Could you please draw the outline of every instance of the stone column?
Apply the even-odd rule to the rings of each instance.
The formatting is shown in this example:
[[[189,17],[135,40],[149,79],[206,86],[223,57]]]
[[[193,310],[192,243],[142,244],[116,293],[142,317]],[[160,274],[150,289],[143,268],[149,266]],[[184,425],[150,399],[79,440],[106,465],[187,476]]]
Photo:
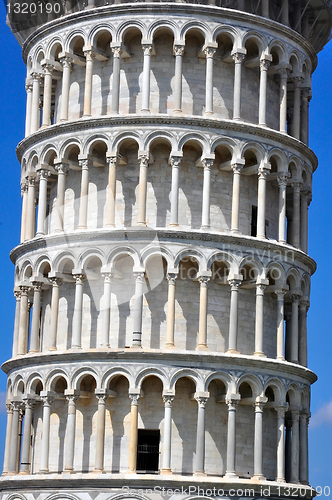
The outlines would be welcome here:
[[[266,126],[266,115],[267,93],[267,75],[268,71],[271,61],[265,58],[260,60],[260,80],[259,103],[259,125]]]
[[[174,44],[173,52],[175,56],[175,65],[174,88],[174,105],[173,114],[177,114],[182,113],[182,74],[183,56],[185,48],[184,45],[178,44]]]
[[[6,434],[5,443],[4,458],[3,471],[3,475],[7,475],[9,471],[9,463],[11,451],[11,434],[12,430],[13,412],[13,407],[11,403],[7,403],[6,405],[7,413],[7,419]]]
[[[35,281],[32,282],[33,290],[33,309],[31,326],[30,347],[29,352],[33,353],[40,352],[40,345],[39,341],[40,325],[41,300],[42,287],[42,283]]]
[[[230,305],[229,328],[229,342],[228,353],[233,353],[238,354],[237,347],[237,341],[238,319],[238,293],[242,280],[242,275],[237,275],[229,278],[228,282],[231,288]]]
[[[234,478],[239,476],[236,473],[236,408],[238,403],[240,399],[240,395],[233,395],[233,397],[225,399],[228,406],[228,415],[227,438],[227,457],[226,478]]]
[[[20,413],[22,402],[20,401],[12,401],[11,403],[13,411],[12,423],[11,427],[10,448],[9,460],[8,467],[8,473],[11,475],[18,473],[17,467],[18,459],[19,433],[20,417]]]
[[[271,168],[270,164],[264,164],[259,167],[258,174],[258,196],[257,219],[257,238],[262,238],[262,239],[266,238],[265,231],[265,224],[266,202],[266,180]]]
[[[287,26],[289,26],[289,4],[288,0],[282,0],[281,7],[281,23]]]
[[[206,46],[204,50],[206,57],[206,84],[205,107],[205,115],[213,115],[213,57],[216,51],[216,48],[210,46]]]
[[[30,175],[27,177],[28,183],[27,208],[26,217],[26,222],[25,241],[33,238],[35,234],[36,211],[35,200],[35,179],[36,181],[35,175]]]
[[[301,193],[301,212],[300,221],[301,219],[300,226],[300,249],[306,253],[308,252],[308,207],[310,203],[311,199],[311,193],[307,191]]]
[[[268,280],[264,279],[258,279],[256,285],[256,304],[255,327],[255,349],[254,356],[265,356],[263,347],[264,337],[264,290],[268,284]]]
[[[43,109],[42,126],[43,128],[47,127],[51,125],[51,111],[52,89],[52,73],[54,69],[53,65],[47,63],[43,65],[44,75],[44,86],[43,105]]]
[[[196,457],[195,474],[200,475],[205,474],[204,470],[205,460],[205,408],[208,398],[209,397],[197,396],[195,398],[198,404],[197,428],[196,441]]]
[[[107,195],[107,208],[106,223],[106,227],[115,227],[116,198],[116,178],[117,160],[117,156],[113,156],[108,158],[109,170],[108,178]]]
[[[64,472],[73,472],[74,468],[74,453],[75,447],[76,425],[76,404],[78,397],[73,390],[65,390],[65,395],[68,405],[68,410],[66,428],[64,462]]]
[[[165,409],[164,412],[164,428],[163,451],[163,463],[162,468],[160,472],[162,474],[172,474],[171,467],[171,439],[172,417],[172,404],[174,399],[174,395],[163,395],[163,400]]]
[[[299,471],[300,475],[299,477],[301,484],[309,485],[308,468],[308,431],[309,417],[307,413],[304,412],[299,415],[300,420],[299,424],[300,426],[299,430],[300,438],[300,448],[299,465],[300,469]]]
[[[292,430],[291,453],[291,475],[290,482],[295,484],[299,483],[299,454],[300,450],[299,441],[299,412],[300,411],[296,410],[291,411],[292,417]]]
[[[295,182],[292,184],[293,190],[293,203],[292,238],[292,243],[295,248],[300,248],[300,194],[301,182]]]
[[[41,395],[41,399],[43,403],[42,431],[41,450],[41,464],[40,468],[39,473],[49,473],[49,455],[50,433],[50,420],[51,410],[52,398],[46,391],[42,391]]]
[[[31,124],[32,106],[33,90],[33,86],[31,82],[27,78],[26,83],[27,100],[26,107],[26,111],[25,132],[25,137],[27,137],[31,132]]]
[[[237,160],[237,162],[232,165],[233,175],[232,203],[232,212],[231,227],[231,231],[236,234],[240,233],[239,228],[239,222],[240,200],[240,186],[241,172],[244,166],[245,161],[241,159],[242,160]]]
[[[301,294],[294,292],[290,294],[292,301],[292,307],[291,330],[291,352],[290,361],[294,363],[299,363],[298,351],[299,353],[299,324],[298,320],[299,312],[299,301]]]
[[[22,446],[22,452],[21,461],[20,474],[30,474],[31,468],[30,456],[31,454],[31,430],[33,414],[34,403],[33,399],[26,398],[24,401],[25,414],[24,421],[24,426]]]
[[[19,327],[18,342],[18,346],[17,355],[23,355],[27,352],[26,348],[28,341],[28,300],[29,286],[20,286],[21,297],[20,304],[20,312]]]
[[[168,291],[167,314],[167,326],[166,339],[166,343],[165,347],[169,349],[175,346],[174,342],[175,320],[175,299],[176,283],[177,273],[167,273],[166,278],[168,282]]]
[[[57,277],[53,276],[48,278],[52,285],[51,309],[51,321],[49,335],[48,350],[56,350],[57,348],[56,343],[57,345],[57,336],[58,320],[59,304],[60,288],[62,280]]]
[[[36,72],[31,74],[33,88],[32,93],[31,119],[30,134],[36,132],[40,127],[39,101],[40,99],[40,85],[41,75]]]
[[[110,337],[110,323],[111,301],[111,291],[112,273],[108,272],[104,272],[102,275],[104,279],[104,288],[103,303],[102,326],[102,340],[101,345],[105,347],[109,347],[110,343],[109,339]]]
[[[307,367],[307,314],[309,306],[309,301],[305,299],[301,299],[299,303],[300,307],[299,318],[299,363],[303,366]]]
[[[170,222],[170,226],[178,227],[178,215],[179,193],[179,173],[181,161],[181,157],[173,156],[170,159],[172,170],[172,175],[171,198],[171,207]]]
[[[142,334],[142,324],[143,302],[143,287],[145,276],[144,271],[140,271],[136,272],[134,270],[135,281],[136,279],[135,286],[135,295],[134,318],[134,327],[133,332],[132,347],[136,347],[141,348],[142,346],[141,342]]]
[[[294,91],[294,106],[292,130],[292,134],[296,139],[300,139],[301,119],[301,86],[303,81],[303,77],[295,77],[294,79],[293,77]]]
[[[277,297],[277,359],[282,361],[285,360],[284,347],[284,298],[286,291],[285,289],[274,290]]]
[[[57,194],[55,211],[56,213],[55,228],[55,232],[62,232],[64,229],[64,215],[65,193],[65,189],[66,175],[69,169],[68,165],[65,163],[60,163],[54,166],[58,174],[57,189]]]
[[[269,0],[262,0],[262,16],[267,18],[271,17],[269,15]]]
[[[21,291],[19,290],[14,290],[14,294],[16,302],[15,309],[14,333],[13,337],[12,356],[13,358],[17,356],[18,350],[19,337],[20,315],[20,311]]]
[[[200,296],[199,317],[199,321],[198,342],[196,350],[208,350],[207,341],[207,323],[208,301],[208,283],[211,277],[211,272],[207,275],[203,275],[199,276],[198,280],[200,284]]]
[[[112,93],[112,114],[119,114],[119,108],[120,86],[120,61],[122,49],[121,46],[112,47],[113,57],[113,70]]]
[[[21,233],[20,240],[21,244],[25,240],[26,228],[27,210],[28,190],[28,184],[26,183],[22,183],[21,186],[22,205],[21,226]]]
[[[281,406],[276,406],[275,409],[277,413],[277,475],[276,482],[285,482],[285,441],[284,437],[285,417],[285,413],[288,405],[283,405]]]
[[[50,175],[50,171],[45,169],[38,170],[39,186],[38,210],[37,225],[37,231],[36,236],[45,236],[46,209],[47,211],[47,180]]]
[[[286,233],[286,190],[288,178],[286,174],[280,174],[277,178],[279,189],[279,211],[278,234],[278,241],[285,244],[286,242],[285,231]]]
[[[139,155],[140,166],[139,179],[138,206],[137,225],[146,226],[146,211],[147,189],[147,174],[148,170],[149,158],[147,154]]]
[[[289,72],[288,68],[282,68],[278,71],[280,76],[280,121],[279,128],[280,132],[287,133],[287,84]]]
[[[292,421],[289,419],[285,419],[285,478],[287,482],[290,482],[291,472],[291,439],[292,425]]]
[[[85,158],[80,160],[79,161],[82,170],[81,171],[81,190],[80,195],[79,218],[79,222],[78,229],[82,230],[83,229],[87,229],[88,202],[89,178],[89,169],[91,166],[91,159]]]
[[[136,473],[137,454],[138,432],[138,406],[139,394],[128,394],[131,401],[131,406],[130,429],[129,448],[128,465],[128,473]]]
[[[254,443],[254,474],[253,478],[257,480],[264,480],[265,478],[263,474],[263,410],[264,406],[267,401],[267,397],[257,397],[255,403],[255,420]]]
[[[302,89],[302,94],[301,99],[302,103],[301,108],[301,116],[300,137],[301,141],[305,144],[308,144],[309,140],[309,104],[311,96],[311,89],[306,87]]]
[[[91,115],[92,96],[93,80],[93,65],[94,55],[92,49],[84,50],[84,54],[86,58],[85,86],[84,93],[84,106],[83,117],[90,117]]]
[[[72,340],[72,348],[80,349],[81,347],[82,326],[83,304],[83,282],[85,278],[85,275],[82,270],[75,270],[72,272],[75,282],[75,293],[74,312],[73,317]]]
[[[146,113],[150,113],[150,69],[151,63],[152,43],[142,43],[142,47],[144,55],[143,68],[142,96],[142,106],[141,111]]]
[[[60,58],[60,61],[63,67],[62,84],[61,104],[60,115],[60,122],[68,121],[69,102],[70,82],[70,76],[72,64],[72,61],[68,56]]]
[[[242,63],[245,57],[245,53],[237,52],[232,55],[235,64],[234,77],[234,90],[233,113],[233,120],[241,120],[241,83]]]
[[[95,465],[94,472],[104,472],[104,458],[105,436],[106,408],[106,402],[108,398],[108,394],[101,390],[95,394],[98,400],[97,428],[96,447]]]
[[[201,230],[205,230],[210,228],[210,200],[211,168],[214,162],[214,159],[210,159],[204,158],[202,162],[204,170],[203,186],[202,207],[202,221]]]

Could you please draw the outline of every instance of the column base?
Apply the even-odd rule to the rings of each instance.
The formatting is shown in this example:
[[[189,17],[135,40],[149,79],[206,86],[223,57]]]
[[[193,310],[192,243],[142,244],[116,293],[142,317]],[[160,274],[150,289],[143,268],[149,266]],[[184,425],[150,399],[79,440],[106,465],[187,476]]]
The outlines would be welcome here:
[[[35,350],[29,350],[28,354],[34,354],[39,352],[41,351]]]
[[[142,226],[146,227],[147,223],[146,225],[146,222],[138,222],[137,221],[136,226]]]
[[[207,474],[203,471],[195,471],[194,474],[194,476],[207,476]]]
[[[105,470],[103,469],[95,469],[94,468],[93,473],[98,474],[105,474]]]
[[[283,478],[277,478],[276,481],[280,483],[285,483],[285,481],[286,483],[285,478],[281,477]]]
[[[262,357],[266,358],[267,357],[264,352],[259,351],[255,351],[254,354],[254,356],[258,357]]]
[[[183,115],[183,114],[182,110],[178,109],[174,109],[172,113],[174,115]]]
[[[177,223],[170,223],[169,226],[172,227],[179,227],[179,224]]]
[[[165,349],[169,349],[171,350],[175,349],[175,344],[173,343],[166,343],[165,345]]]
[[[210,117],[214,116],[214,112],[212,111],[205,111],[204,114],[205,117]]]
[[[57,347],[52,347],[54,346],[50,347],[47,349],[50,351],[57,351]]]
[[[202,344],[198,345],[195,349],[195,351],[208,351],[209,349],[207,345],[205,344]]]
[[[163,475],[171,475],[173,474],[171,469],[169,468],[170,469],[166,468],[162,468],[160,471],[160,474]]]
[[[89,114],[85,114],[81,117],[84,118],[89,118],[93,115]]]
[[[279,361],[285,361],[285,357],[283,356],[277,356],[276,360],[277,359]]]
[[[19,475],[28,475],[31,473],[28,471],[21,471],[20,470]]]
[[[45,236],[45,232],[37,232],[35,236],[36,237],[41,237]]]
[[[74,469],[66,469],[65,468],[64,473],[69,474],[75,474],[75,473]]]
[[[50,126],[52,124],[42,124],[41,129],[44,129]]]
[[[49,472],[48,468],[47,470],[39,470],[39,474],[48,474]]]
[[[225,352],[228,354],[240,354],[239,351],[238,351],[235,349],[229,349]]]
[[[203,225],[199,228],[202,230],[209,230],[210,228],[210,226],[208,225]]]
[[[234,472],[226,472],[225,476],[223,477],[232,479],[234,478],[238,478],[239,476]]]
[[[234,234],[243,234],[238,230],[240,229],[231,229],[231,233]]]
[[[83,226],[79,226],[78,225],[77,230],[86,230],[87,228],[87,226],[85,225]]]
[[[280,239],[279,241],[278,239],[278,243],[282,244],[286,244],[287,243],[286,240],[282,239]]]
[[[251,479],[254,480],[262,481],[266,480],[265,476],[262,474],[254,474]]]

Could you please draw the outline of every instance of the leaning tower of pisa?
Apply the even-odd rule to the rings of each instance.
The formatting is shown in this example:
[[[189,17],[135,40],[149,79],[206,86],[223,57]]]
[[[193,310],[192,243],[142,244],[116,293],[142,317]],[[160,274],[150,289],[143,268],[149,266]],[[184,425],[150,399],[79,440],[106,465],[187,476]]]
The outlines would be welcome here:
[[[293,491],[311,499],[308,473],[308,425],[310,414],[310,387],[317,377],[307,366],[307,313],[309,306],[310,280],[316,265],[307,253],[307,225],[313,173],[318,161],[308,146],[308,108],[311,95],[311,75],[317,64],[317,55],[331,35],[331,2],[324,0],[214,0],[167,2],[70,1],[36,5],[44,15],[8,19],[22,47],[27,69],[26,136],[16,148],[21,167],[22,212],[21,241],[10,255],[14,264],[16,309],[12,357],[2,365],[8,376],[7,405],[8,417],[3,474],[0,480],[2,500],[54,500],[186,499],[192,496],[281,497]]]

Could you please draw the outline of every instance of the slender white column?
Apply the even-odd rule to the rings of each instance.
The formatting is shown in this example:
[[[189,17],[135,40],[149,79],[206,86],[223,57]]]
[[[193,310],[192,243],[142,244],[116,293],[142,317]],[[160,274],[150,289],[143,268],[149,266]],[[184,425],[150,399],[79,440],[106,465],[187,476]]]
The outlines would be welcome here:
[[[166,277],[168,284],[168,291],[167,314],[167,324],[166,343],[165,347],[169,349],[170,348],[174,348],[175,344],[174,343],[175,319],[175,299],[176,283],[177,273],[168,273]]]
[[[295,484],[299,483],[299,454],[300,450],[299,433],[299,412],[300,411],[296,410],[291,411],[292,417],[292,429],[291,452],[291,475],[290,482]]]
[[[7,419],[6,434],[5,443],[4,458],[3,471],[2,475],[6,475],[9,471],[9,462],[11,451],[11,435],[13,416],[13,407],[11,403],[7,403],[6,405],[7,413]]]
[[[181,157],[173,156],[170,159],[172,170],[172,175],[171,198],[171,209],[170,222],[170,226],[178,226],[178,215],[179,193],[179,173],[181,161]]]
[[[116,155],[108,158],[109,170],[108,176],[107,197],[107,208],[106,223],[106,227],[115,227],[116,198],[116,181],[117,159]]]
[[[70,390],[66,390],[65,395],[68,405],[68,410],[66,427],[65,444],[65,449],[64,458],[65,456],[64,470],[67,472],[73,472],[74,468],[74,454],[75,448],[76,426],[76,404],[78,397],[75,393],[75,391]]]
[[[85,278],[85,274],[83,272],[79,272],[73,271],[73,275],[75,282],[75,294],[74,311],[73,318],[72,341],[72,348],[80,349],[81,347],[82,324],[83,306],[83,282]]]
[[[228,414],[227,437],[227,457],[226,478],[234,478],[239,476],[236,473],[236,408],[240,398],[240,395],[233,395],[233,397],[226,399],[226,403],[228,406]]]
[[[300,248],[300,193],[301,183],[299,182],[292,183],[293,191],[293,208],[292,231],[292,243],[295,248]]]
[[[277,482],[285,482],[285,440],[284,435],[285,435],[284,431],[285,425],[285,413],[288,405],[283,405],[281,406],[276,406],[275,409],[277,413],[277,479],[276,477]]]
[[[300,139],[301,119],[301,87],[303,80],[302,76],[293,78],[294,90],[294,105],[292,130],[292,134],[296,139]]]
[[[66,175],[69,169],[68,165],[65,163],[59,163],[55,165],[55,169],[58,173],[57,188],[57,194],[55,211],[56,213],[55,228],[55,232],[62,232],[64,229],[64,213],[65,195],[65,191]]]
[[[30,133],[36,132],[40,127],[39,103],[40,97],[40,85],[41,75],[36,72],[31,74],[33,88],[32,95],[31,118]]]
[[[139,180],[138,204],[137,225],[146,226],[146,211],[147,189],[147,176],[149,160],[149,156],[146,154],[144,154],[139,156],[140,165]]]
[[[50,433],[50,419],[51,411],[52,397],[43,391],[41,394],[41,399],[43,403],[42,431],[41,450],[41,464],[40,468],[39,473],[49,473],[49,455]]]
[[[299,320],[299,363],[306,367],[307,365],[307,314],[309,307],[309,301],[305,299],[301,299],[299,303],[300,307]]]
[[[241,120],[241,85],[242,63],[245,57],[245,53],[237,52],[232,55],[235,64],[234,68],[234,90],[233,113],[233,120]]]
[[[35,179],[36,181],[35,175],[30,175],[27,177],[28,183],[27,208],[26,215],[26,221],[25,228],[26,226],[25,236],[25,240],[31,239],[34,237],[35,231],[36,208],[35,205]]]
[[[267,75],[268,71],[271,61],[265,58],[260,60],[260,80],[259,103],[259,125],[266,126],[266,114],[267,92]]]
[[[42,283],[35,281],[32,282],[33,290],[33,309],[31,326],[31,330],[30,347],[29,352],[39,352],[40,350],[39,340],[40,326],[41,297]]]
[[[292,426],[292,422],[289,418],[285,419],[285,478],[288,483],[290,481],[291,473],[291,438]]]
[[[172,417],[172,404],[174,399],[174,395],[163,395],[164,409],[164,426],[163,449],[163,457],[162,468],[160,472],[162,474],[172,474],[171,467],[171,439]]]
[[[205,111],[205,115],[213,115],[213,57],[216,51],[216,48],[210,46],[206,46],[204,50],[206,57],[206,80]]]
[[[265,356],[263,347],[264,337],[264,290],[268,284],[268,280],[262,279],[258,279],[256,285],[256,304],[255,327],[255,351],[254,356]]]
[[[204,470],[205,462],[205,408],[208,398],[209,397],[197,396],[195,398],[198,404],[197,428],[196,439],[196,455],[195,474],[202,475],[200,474],[205,474]]]
[[[10,451],[8,467],[8,473],[11,475],[16,474],[18,471],[17,467],[18,459],[19,432],[20,418],[20,413],[22,402],[20,401],[12,401],[11,404],[13,409],[13,413],[11,429],[10,446]]]
[[[97,426],[96,446],[95,465],[94,472],[103,472],[104,468],[104,458],[105,436],[106,408],[106,402],[108,398],[108,394],[107,394],[101,390],[95,393],[98,401]]]
[[[289,4],[288,0],[282,0],[281,5],[281,23],[287,26],[289,26]]]
[[[25,132],[25,137],[27,137],[31,132],[31,122],[32,106],[33,90],[33,86],[30,80],[26,80],[26,90],[27,94],[26,111]]]
[[[14,290],[14,294],[16,302],[15,309],[14,333],[13,337],[12,356],[13,358],[17,356],[19,339],[20,314],[21,290]]]
[[[51,282],[52,286],[51,309],[51,321],[49,334],[48,349],[51,350],[56,350],[57,348],[56,343],[57,345],[57,334],[58,320],[59,304],[60,288],[62,280],[60,278],[52,276],[53,277],[49,277],[49,281]]]
[[[143,43],[142,47],[144,55],[143,66],[143,71],[142,94],[142,106],[141,111],[146,113],[150,113],[150,69],[151,63],[152,43]]]
[[[239,229],[239,222],[240,200],[240,186],[241,172],[246,161],[242,160],[237,160],[237,162],[232,165],[233,175],[232,201],[232,214],[231,227],[231,231],[236,234],[240,232]]]
[[[299,312],[299,305],[300,293],[291,293],[290,298],[291,296],[292,302],[292,308],[291,331],[291,352],[290,361],[297,363],[299,362],[298,356],[299,348],[299,324],[298,320]]]
[[[301,207],[300,212],[301,210],[300,223],[300,247],[306,254],[308,251],[308,206],[311,200],[311,192],[306,191],[301,194]]]
[[[185,48],[184,45],[175,44],[173,50],[175,57],[175,65],[174,88],[174,106],[173,113],[178,114],[182,112],[182,76],[183,56]]]
[[[263,410],[264,406],[267,401],[267,397],[258,397],[255,402],[255,420],[254,443],[254,475],[253,477],[257,480],[264,480],[265,478],[263,474]]]
[[[22,205],[21,226],[21,231],[20,242],[26,241],[25,240],[26,228],[27,210],[28,190],[28,184],[26,183],[22,183],[21,186]]]
[[[20,355],[26,354],[27,351],[26,348],[28,336],[28,300],[29,286],[20,286],[21,295],[20,306],[19,334],[18,337],[18,347],[17,354]]]
[[[60,115],[60,121],[68,121],[69,102],[70,82],[70,76],[72,64],[72,60],[68,57],[64,57],[59,59],[63,67],[62,84],[61,104]]]
[[[282,68],[279,70],[280,80],[280,121],[279,128],[280,132],[287,133],[287,83],[289,72],[288,68]]]
[[[47,180],[50,175],[50,171],[45,169],[38,169],[39,187],[38,209],[37,226],[37,231],[36,235],[41,236],[45,235],[46,209],[47,211]]]
[[[309,140],[309,104],[311,97],[311,89],[307,87],[302,89],[302,94],[301,101],[302,99],[301,114],[301,121],[300,134],[300,138],[303,143],[308,144]]]
[[[136,473],[137,455],[138,431],[138,408],[139,394],[128,394],[131,401],[130,431],[129,445],[128,468],[128,473]]]
[[[134,325],[132,343],[132,347],[141,347],[142,329],[143,300],[143,286],[145,274],[142,270],[138,272],[134,272],[135,280],[136,280],[135,285],[135,298],[134,321]]]
[[[120,86],[120,61],[122,49],[121,46],[112,47],[113,57],[113,69],[112,92],[112,114],[119,114],[119,108]]]
[[[81,188],[80,197],[79,216],[79,220],[78,229],[87,229],[88,202],[89,178],[89,169],[91,166],[91,160],[87,158],[79,160],[81,168]]]
[[[204,158],[202,162],[204,170],[203,184],[202,209],[202,220],[201,229],[205,230],[210,228],[210,201],[211,179],[211,168],[214,162],[214,159],[210,159]]]
[[[262,239],[266,237],[265,232],[265,224],[266,202],[266,180],[271,168],[270,164],[265,163],[260,166],[258,172],[258,196],[257,219],[257,238],[262,238]]]
[[[109,347],[110,343],[109,339],[110,337],[110,324],[111,302],[111,293],[112,273],[106,272],[102,274],[104,281],[104,285],[103,304],[102,327],[102,340],[101,345],[105,347]]]
[[[238,353],[237,348],[237,342],[238,320],[238,293],[242,280],[242,275],[237,275],[230,278],[228,282],[231,288],[230,305],[229,330],[229,342],[228,353]]]
[[[33,413],[34,404],[34,400],[26,398],[24,401],[25,414],[24,419],[24,427],[22,445],[22,454],[21,459],[20,474],[29,474],[31,470],[31,464],[30,460],[31,452],[31,432]]]
[[[286,238],[285,234],[286,230],[286,190],[288,178],[287,174],[280,174],[277,179],[279,188],[279,212],[278,235],[278,241],[281,243],[286,243]]]
[[[300,449],[299,466],[300,468],[299,472],[300,474],[299,478],[301,483],[307,485],[309,484],[308,471],[308,427],[309,419],[308,414],[304,412],[305,413],[300,413],[299,431],[300,437]]]
[[[204,350],[208,349],[207,342],[207,321],[208,299],[208,283],[211,277],[210,275],[203,275],[199,276],[198,280],[200,284],[200,295],[199,318],[199,324],[198,339],[197,350]]]
[[[285,360],[284,351],[284,298],[286,291],[284,288],[279,290],[275,290],[275,294],[277,295],[277,360]]]
[[[43,104],[43,108],[42,127],[47,127],[51,125],[51,111],[52,89],[52,73],[54,69],[54,66],[47,63],[43,65],[44,75],[44,87]]]
[[[94,56],[93,51],[91,49],[83,51],[86,58],[85,86],[84,93],[84,105],[83,116],[87,117],[91,117],[92,96],[93,80],[93,66]]]

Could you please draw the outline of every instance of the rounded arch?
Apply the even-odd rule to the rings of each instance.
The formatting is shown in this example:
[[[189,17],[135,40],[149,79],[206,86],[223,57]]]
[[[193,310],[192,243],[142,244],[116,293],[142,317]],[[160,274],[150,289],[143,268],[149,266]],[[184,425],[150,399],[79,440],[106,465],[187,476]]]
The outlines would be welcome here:
[[[207,270],[207,262],[205,256],[197,249],[192,248],[188,249],[184,249],[182,250],[175,256],[174,263],[175,268],[178,268],[179,264],[180,264],[181,260],[187,257],[193,257],[197,260],[199,268],[199,271],[203,271]]]
[[[241,156],[242,158],[246,160],[246,164],[248,160],[248,158],[246,158],[246,153],[251,152],[255,155],[257,163],[260,164],[266,156],[266,152],[264,148],[260,144],[253,142],[247,142],[242,145]],[[250,166],[249,164],[245,166]]]
[[[84,378],[88,376],[91,376],[94,380],[97,388],[101,387],[101,383],[100,378],[96,370],[90,367],[89,368],[85,367],[82,367],[75,371],[71,378],[72,388],[75,390],[80,390],[80,385]]]
[[[276,163],[278,172],[282,172],[284,173],[288,171],[288,160],[286,155],[281,149],[277,148],[274,148],[269,152],[268,157],[268,161],[271,162],[273,158],[274,159]]]
[[[240,387],[242,383],[246,383],[251,387],[252,393],[252,397],[255,398],[262,395],[263,393],[263,386],[261,382],[258,377],[252,374],[243,374],[238,380],[236,384],[237,393],[240,393]]]
[[[25,384],[23,379],[22,376],[17,376],[13,385],[13,395],[17,397],[21,399],[25,392]]]
[[[269,278],[270,284],[285,285],[286,283],[286,271],[282,264],[279,262],[272,261],[267,265],[266,270],[266,274]]]
[[[109,33],[110,36],[113,41],[116,35],[115,30],[112,24],[105,23],[101,22],[103,23],[98,23],[97,25],[93,26],[88,34],[88,43],[91,47],[96,46],[97,39],[99,35],[105,32]]]
[[[203,38],[204,42],[205,43],[210,40],[211,40],[212,36],[212,34],[210,28],[204,23],[197,20],[193,21],[190,21],[184,24],[181,29],[180,34],[180,40],[185,39],[189,32],[197,33],[198,34]]]
[[[43,379],[41,374],[37,372],[33,372],[35,373],[30,374],[27,380],[26,385],[26,390],[27,394],[31,394],[38,395],[40,394],[40,391],[44,390],[44,386]]]
[[[131,144],[134,142],[138,147],[139,151],[144,149],[143,145],[143,141],[139,134],[140,133],[131,132],[125,131],[127,132],[123,132],[116,136],[111,144],[111,152],[115,153],[115,154],[120,152],[120,149],[122,145]]]
[[[285,46],[282,41],[274,39],[270,42],[266,52],[273,56],[272,57],[272,64],[281,65],[279,64],[283,65],[287,63],[288,59],[287,51]]]
[[[224,251],[217,250],[213,252],[213,253],[209,258],[207,262],[207,270],[210,270],[214,262],[221,261],[226,263],[229,269],[229,272],[233,272],[235,275],[237,272],[237,262],[235,258],[231,253]]]
[[[82,29],[77,29],[73,31],[69,31],[69,33],[64,43],[64,48],[65,52],[77,53],[75,51],[76,47],[75,46],[78,41],[79,45],[83,47],[83,46],[87,45],[87,39],[85,31]]]
[[[292,268],[288,271],[287,276],[287,283],[289,284],[290,290],[291,291],[296,291],[300,290],[300,275],[297,269],[293,268]]]
[[[141,33],[142,37],[142,39],[148,39],[147,33],[147,29],[144,22],[139,20],[131,20],[129,21],[125,21],[121,23],[118,27],[116,31],[116,39],[115,41],[123,43],[125,37],[130,30],[137,30]]]
[[[109,137],[105,134],[95,134],[93,135],[88,137],[88,138],[83,144],[83,155],[88,154],[92,154],[94,148],[99,145],[104,144],[106,148],[106,152],[108,153],[110,149],[110,141]]]
[[[266,392],[269,388],[272,390],[274,398],[273,400],[277,403],[284,403],[286,398],[286,392],[284,387],[281,381],[275,378],[270,378],[265,382],[264,387],[264,393],[266,396]]]
[[[171,150],[172,151],[176,151],[177,149],[177,143],[176,139],[171,132],[165,131],[153,131],[148,134],[144,140],[143,149],[149,151],[151,151],[154,147],[157,142],[162,142],[167,143]]]
[[[292,406],[299,406],[301,402],[300,390],[298,386],[298,385],[293,382],[291,382],[288,386],[286,390],[286,401]]]
[[[144,267],[146,268],[148,262],[150,258],[157,257],[159,257],[164,258],[167,264],[167,268],[174,268],[174,259],[173,255],[170,250],[166,247],[162,246],[152,246],[152,245],[145,248],[144,248],[141,254],[141,259]]]
[[[54,271],[63,272],[63,271],[66,266],[68,267],[68,263],[71,263],[72,267],[72,268],[77,267],[75,264],[77,261],[76,257],[73,252],[72,252],[67,249],[65,251],[61,251],[55,258],[52,266]]]
[[[239,143],[235,139],[226,137],[218,137],[212,142],[211,147],[211,153],[214,153],[219,146],[221,146],[227,148],[231,154],[233,160],[240,156],[241,152]]]
[[[61,146],[59,150],[59,158],[69,159],[71,153],[73,149],[74,148],[78,148],[79,152],[79,154],[82,154],[83,150],[82,144],[81,143],[79,139],[70,138],[65,141],[64,142]]]
[[[253,43],[257,45],[258,51],[258,56],[260,56],[265,53],[266,55],[268,52],[268,44],[267,40],[264,35],[254,30],[250,30],[245,33],[242,39],[242,47],[246,48],[246,44],[248,47],[248,44]],[[248,48],[247,51],[247,55],[250,55],[250,46],[248,51]]]
[[[112,250],[109,255],[107,259],[107,264],[111,266],[113,266],[115,261],[120,257],[123,256],[129,256],[133,259],[134,265],[135,266],[140,267],[141,265],[141,260],[137,250],[129,246],[124,246],[122,247],[116,247],[118,248]]]
[[[258,277],[265,278],[265,269],[261,261],[257,258],[251,255],[242,258],[239,265],[239,273],[244,274],[244,281],[257,279]]]
[[[79,497],[75,495],[67,493],[58,493],[56,494],[51,494],[48,498],[47,496],[46,500],[79,500]]]
[[[180,378],[189,378],[194,384],[197,392],[198,391],[203,391],[204,389],[204,381],[200,373],[194,370],[190,369],[180,369],[173,374],[170,380],[168,389],[175,391],[175,386],[177,382]]]
[[[208,388],[211,382],[215,380],[219,380],[223,382],[226,388],[227,392],[226,396],[235,393],[236,389],[236,385],[234,379],[227,373],[219,371],[218,371],[211,374],[206,378],[204,387],[204,391],[208,391]]]
[[[45,60],[45,52],[44,47],[40,45],[35,50],[33,57],[33,69],[41,69],[41,62],[44,58]]]
[[[182,151],[183,147],[190,142],[197,150],[197,145],[199,145],[199,149],[201,150],[202,155],[206,154],[210,154],[210,147],[208,143],[204,137],[197,133],[185,133],[181,138],[179,142],[178,149],[180,151]]]
[[[307,273],[303,273],[302,277],[301,278],[301,289],[303,296],[309,298],[310,294],[310,277]]]
[[[78,258],[78,267],[81,267],[85,269],[89,266],[89,262],[94,259],[99,260],[101,264],[100,268],[101,267],[106,264],[106,258],[102,250],[98,248],[90,248],[88,249],[83,251],[81,255]]]
[[[122,376],[126,378],[128,382],[130,388],[134,388],[135,386],[135,380],[132,373],[124,367],[114,367],[106,371],[106,373],[102,376],[101,381],[101,388],[106,389],[109,385],[112,380],[117,377]]]
[[[51,266],[51,262],[48,256],[42,255],[40,256],[39,256],[34,266],[34,273],[38,276],[42,276],[47,277],[48,273],[52,270]]]
[[[224,34],[231,38],[233,43],[233,47],[236,47],[240,45],[241,41],[241,35],[240,31],[236,28],[232,26],[228,25],[223,25],[225,26],[217,26],[217,27],[213,29],[211,38],[213,42],[216,42],[217,37],[220,35]]]
[[[54,144],[47,144],[42,150],[40,154],[40,163],[45,164],[52,166],[54,165],[54,159],[58,157],[59,155],[58,149],[56,145]]]
[[[169,380],[165,372],[159,368],[154,367],[152,368],[146,368],[139,372],[135,380],[135,384],[134,388],[142,389],[141,388],[143,383],[145,379],[151,376],[154,376],[159,379],[162,383],[163,388],[164,392],[168,387],[169,383]]]
[[[149,27],[147,33],[147,38],[153,40],[156,36],[157,35],[159,30],[166,30],[171,33],[176,41],[179,38],[180,34],[178,26],[176,22],[170,19],[169,20],[165,19],[161,19],[163,20],[158,20],[152,23]]]
[[[45,53],[46,55],[46,59],[57,60],[58,58],[58,54],[62,52],[63,52],[63,41],[61,37],[59,36],[54,36],[48,43],[46,47]]]
[[[20,280],[24,282],[29,282],[31,277],[33,273],[33,266],[31,261],[29,260],[27,260],[22,264],[21,269],[20,276]]]
[[[300,73],[302,68],[301,59],[301,58],[298,52],[294,50],[293,50],[290,55],[289,60],[289,64],[291,64],[292,68],[292,73],[296,75]]]
[[[64,370],[60,368],[53,369],[46,377],[44,386],[46,391],[50,391],[54,389],[58,380],[63,379],[64,379],[67,385],[67,388],[70,388],[69,382],[69,378],[67,374]]]

